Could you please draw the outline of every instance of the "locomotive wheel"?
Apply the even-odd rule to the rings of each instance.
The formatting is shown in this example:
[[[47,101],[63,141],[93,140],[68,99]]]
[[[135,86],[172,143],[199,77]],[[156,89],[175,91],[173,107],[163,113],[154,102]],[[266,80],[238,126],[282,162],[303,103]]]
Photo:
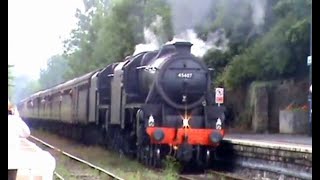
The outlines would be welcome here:
[[[151,164],[150,151],[150,147],[149,145],[145,146],[142,145],[138,147],[137,154],[138,161],[143,164],[147,166],[150,166]]]
[[[154,154],[153,151],[154,153],[154,148],[152,144],[150,144],[148,149],[149,149],[148,155],[149,154],[148,158],[149,156],[148,161],[148,166],[152,167],[153,165]]]
[[[148,136],[145,131],[144,125],[142,124],[140,124],[139,132],[140,134],[138,141],[138,154],[140,161],[141,162],[145,165],[148,166],[152,166],[152,156],[153,156],[152,152],[152,147],[150,143],[150,140]]]
[[[142,159],[143,155],[142,157],[143,152],[142,154],[142,148],[139,146],[138,145],[137,152],[137,158],[140,163],[142,163]]]
[[[143,163],[147,166],[149,166],[149,158],[150,160],[149,155],[149,147],[147,146],[143,148]]]
[[[160,168],[162,164],[161,163],[161,155],[160,146],[158,145],[154,145],[153,152],[153,161],[152,166],[156,168]]]
[[[156,167],[156,161],[155,163],[156,159],[156,149],[155,145],[151,145],[152,149],[151,147],[151,152],[150,152],[152,156],[151,157],[151,165],[152,167]]]
[[[206,168],[210,166],[211,158],[211,154],[210,150],[207,150],[205,156],[204,166],[206,167]]]

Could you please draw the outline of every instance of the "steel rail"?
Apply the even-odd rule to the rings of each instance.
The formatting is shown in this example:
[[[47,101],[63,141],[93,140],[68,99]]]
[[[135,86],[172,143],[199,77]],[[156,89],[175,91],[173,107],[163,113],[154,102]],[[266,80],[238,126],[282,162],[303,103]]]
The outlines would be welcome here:
[[[244,178],[240,177],[233,175],[232,175],[225,173],[212,170],[210,170],[206,171],[204,174],[194,175],[179,175],[179,180],[191,180],[204,179],[208,179],[209,177],[208,178],[204,177],[198,178],[197,176],[203,175],[205,174],[211,176],[209,175],[214,175],[214,178],[222,179],[227,180],[225,179],[232,180],[247,180]],[[210,178],[211,180],[211,177]]]
[[[221,178],[224,179],[240,180],[246,180],[246,178],[241,177],[229,174],[227,174],[225,173],[212,170],[208,170],[207,173],[212,174]]]
[[[60,180],[64,180],[64,178],[59,174],[55,171],[54,170],[54,175]]]
[[[31,135],[29,137],[41,143],[42,144],[43,144],[48,147],[55,150],[72,159],[87,165],[92,168],[104,173],[113,178],[117,180],[124,180],[124,179],[119,177],[114,174],[103,169],[102,168],[92,164],[92,163],[86,161],[70,154],[61,150],[61,149],[55,147],[35,137]]]

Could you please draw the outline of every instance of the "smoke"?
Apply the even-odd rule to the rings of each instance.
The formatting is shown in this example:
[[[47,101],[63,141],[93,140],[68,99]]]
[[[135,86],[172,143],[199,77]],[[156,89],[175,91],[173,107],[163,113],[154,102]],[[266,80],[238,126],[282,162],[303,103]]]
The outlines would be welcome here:
[[[225,51],[228,47],[228,40],[225,35],[224,31],[220,29],[216,31],[213,33],[209,33],[206,41],[203,40],[199,38],[194,30],[195,29],[186,29],[175,35],[171,41],[164,43],[167,44],[171,44],[178,41],[187,41],[192,43],[193,45],[191,48],[191,53],[198,57],[202,57],[208,50],[213,48],[219,50]],[[144,30],[144,38],[146,43],[144,44],[139,44],[135,46],[135,50],[133,54],[134,55],[135,55],[142,52],[148,51],[152,51],[160,48],[161,45],[161,41],[158,36],[155,35],[154,30],[162,27],[162,19],[160,16],[156,16],[155,20],[153,21],[149,27],[145,27]]]
[[[170,6],[171,10],[171,19],[173,27],[174,33],[174,37],[171,43],[177,41],[190,41],[193,45],[191,51],[196,53],[195,55],[203,56],[206,51],[214,46],[212,39],[206,42],[198,38],[194,30],[195,26],[202,24],[206,18],[209,14],[212,2],[212,0],[201,0],[201,4],[196,0],[190,0],[186,3],[185,1],[181,0],[167,0],[167,2]],[[157,16],[151,25],[144,28],[144,36],[146,43],[136,45],[134,55],[141,52],[154,50],[159,48],[161,44],[161,40],[155,35],[154,30],[161,28],[164,28],[161,16]]]
[[[192,43],[193,45],[191,48],[191,53],[198,57],[203,57],[203,56],[208,50],[213,48],[214,49],[218,50],[225,51],[228,49],[228,40],[225,35],[225,32],[221,29],[218,30],[213,33],[209,33],[207,40],[205,41],[197,37],[197,36],[196,32],[192,29],[188,29],[175,36],[174,37],[171,41],[164,43],[167,44],[171,44],[175,42],[182,41],[187,41]],[[141,52],[148,51],[152,51],[157,49],[161,46],[160,45],[157,39],[157,36],[152,32],[150,28],[144,28],[144,32],[146,43],[147,44],[140,44],[136,45],[134,55],[135,55]]]
[[[134,55],[135,55],[139,53],[147,51],[151,51],[155,50],[159,48],[159,43],[158,43],[156,35],[148,28],[144,28],[144,37],[146,42],[147,43],[143,44],[142,43],[135,46],[135,50],[133,54]]]
[[[157,37],[153,31],[154,30],[162,27],[162,17],[158,15],[157,15],[155,19],[150,25],[149,27],[144,27],[144,38],[146,43],[144,44],[142,44],[142,43],[135,46],[135,50],[133,54],[134,55],[135,55],[142,52],[148,51],[152,51],[158,49],[160,45],[159,41],[159,37]]]
[[[205,41],[201,40],[203,39],[198,38],[196,32],[192,29],[187,29],[187,30],[175,36],[172,41],[167,42],[166,44],[171,44],[178,41],[187,41],[192,43],[193,45],[191,48],[191,53],[198,57],[203,57],[204,54],[210,49],[214,49],[223,51],[227,50],[228,40],[225,35],[224,31],[220,29],[214,32],[209,34],[207,40]]]
[[[195,56],[201,57],[210,49],[214,49],[224,51],[228,50],[228,43],[229,41],[224,30],[221,28],[212,33],[212,32],[207,35],[207,39],[203,40],[198,37],[195,30],[196,27],[204,27],[213,22],[212,16],[214,7],[225,7],[223,14],[231,18],[243,18],[245,20],[252,21],[254,25],[252,28],[251,32],[248,32],[248,36],[250,36],[258,31],[259,27],[264,24],[267,0],[230,0],[226,1],[222,0],[201,0],[200,2],[197,0],[189,0],[186,2],[183,0],[166,0],[170,6],[171,12],[171,20],[174,33],[174,37],[170,42],[166,42],[166,44],[178,41],[188,41],[193,44],[191,51]],[[146,43],[136,45],[134,54],[145,51],[151,51],[159,48],[162,43],[160,38],[156,36],[154,32],[159,32],[159,29],[164,28],[161,17],[158,15],[150,26],[144,28],[144,36]],[[251,19],[246,19],[248,18],[246,9],[236,9],[243,7],[248,7],[250,6],[252,10]],[[237,32],[237,29],[232,30]]]
[[[252,20],[255,26],[259,26],[264,24],[265,13],[266,1],[267,0],[250,0],[250,4],[253,11],[252,14]]]
[[[175,34],[173,40],[166,43],[172,43],[178,41],[190,41],[193,45],[191,48],[191,53],[198,57],[202,57],[208,50],[213,48],[219,50],[225,51],[227,48],[228,40],[225,35],[224,31],[220,29],[212,33],[209,33],[206,42],[198,37],[194,29],[199,26],[205,25],[209,23],[208,20],[213,6],[214,0],[201,0],[201,2],[197,0],[190,0],[186,3],[185,1],[181,0],[166,0],[169,4],[171,9],[171,13],[172,17],[171,17],[173,28]]]
[[[214,2],[214,0],[187,0],[189,1],[181,0],[167,0],[168,4],[170,5],[172,18],[171,16],[171,18],[174,32],[176,35],[179,34],[188,29],[193,29],[197,26],[208,22],[205,21],[207,20],[210,13],[210,11]]]

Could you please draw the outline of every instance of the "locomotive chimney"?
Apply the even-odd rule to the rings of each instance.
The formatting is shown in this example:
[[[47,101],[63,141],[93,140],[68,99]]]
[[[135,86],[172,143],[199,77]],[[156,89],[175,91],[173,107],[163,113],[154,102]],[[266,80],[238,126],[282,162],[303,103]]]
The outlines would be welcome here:
[[[191,47],[193,44],[189,42],[176,42],[173,44],[175,47],[177,52],[182,53],[190,53],[191,51]]]

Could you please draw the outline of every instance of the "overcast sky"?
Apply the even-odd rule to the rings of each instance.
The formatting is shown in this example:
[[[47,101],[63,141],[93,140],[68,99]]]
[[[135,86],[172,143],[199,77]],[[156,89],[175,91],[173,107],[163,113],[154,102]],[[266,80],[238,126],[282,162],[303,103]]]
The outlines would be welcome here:
[[[46,61],[53,55],[63,52],[63,46],[62,42],[76,25],[77,20],[74,16],[77,8],[83,9],[82,0],[9,0],[8,5],[8,63],[14,65],[14,73],[16,77],[19,74],[25,74],[34,79],[40,78],[39,77],[40,68],[46,67]]]

